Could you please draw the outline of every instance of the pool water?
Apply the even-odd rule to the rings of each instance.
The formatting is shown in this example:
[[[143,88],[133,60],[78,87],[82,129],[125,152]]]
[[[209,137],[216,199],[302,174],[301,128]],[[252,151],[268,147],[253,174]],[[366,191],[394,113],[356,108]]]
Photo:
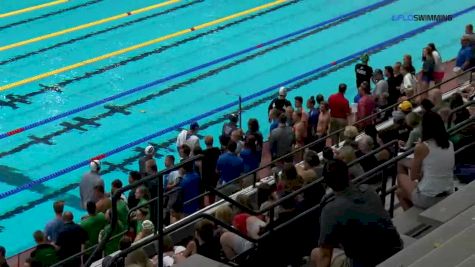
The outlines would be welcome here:
[[[278,90],[270,90],[250,99],[246,97],[296,76],[426,25],[431,22],[393,21],[391,16],[399,14],[451,14],[472,7],[473,1],[430,0],[408,1],[392,1],[350,19],[336,22],[325,28],[295,39],[291,37],[275,44],[208,67],[76,114],[0,140],[0,194],[143,137],[173,126],[223,105],[236,101],[238,94],[245,98],[242,122],[257,117],[265,137],[269,133],[266,112],[268,103]],[[6,132],[90,103],[275,38],[378,2],[374,0],[356,1],[300,0],[281,2],[274,6],[202,29],[190,32],[167,40],[0,92],[0,132]],[[183,0],[166,6],[99,25],[0,52],[0,87],[8,84],[221,18],[268,3],[273,0],[234,1],[230,0]],[[0,244],[6,247],[10,256],[34,245],[31,234],[45,225],[54,215],[52,209],[53,201],[66,200],[66,210],[72,211],[77,219],[86,212],[79,208],[79,191],[77,185],[81,176],[89,168],[83,167],[0,199]],[[42,9],[0,19],[0,47],[159,3],[151,0],[75,0]],[[374,68],[382,68],[402,59],[403,54],[411,54],[418,69],[422,47],[430,42],[434,42],[445,60],[456,56],[465,25],[473,21],[475,14],[471,11],[412,36],[393,42],[371,54],[370,65]],[[163,157],[168,154],[176,154],[175,139],[182,127],[177,127],[152,139],[103,159],[103,178],[109,191],[111,181],[118,178],[127,184],[127,172],[136,169],[144,147],[150,142],[157,146],[159,168],[163,168]],[[337,65],[324,72],[285,85],[289,88],[289,100],[300,94],[305,98],[319,93],[328,96],[336,90],[338,83],[345,81],[349,86],[348,98],[355,96],[353,65]],[[234,105],[209,114],[198,121],[202,127],[200,135],[213,135],[216,142],[226,115],[237,110]],[[19,1],[5,0],[0,3],[0,14],[44,3],[31,0]]]

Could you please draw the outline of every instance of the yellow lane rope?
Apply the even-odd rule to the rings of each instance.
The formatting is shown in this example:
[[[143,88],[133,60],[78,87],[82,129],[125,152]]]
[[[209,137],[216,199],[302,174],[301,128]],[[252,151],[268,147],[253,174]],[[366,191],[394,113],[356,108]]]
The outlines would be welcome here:
[[[146,7],[117,15],[88,23],[66,29],[48,34],[29,39],[4,46],[0,47],[0,51],[3,51],[44,40],[62,35],[76,31],[88,28],[116,20],[133,15],[141,13],[162,7],[175,3],[182,1],[180,0],[171,0]]]
[[[179,36],[198,30],[200,30],[214,25],[252,13],[286,2],[288,0],[277,0],[272,2],[256,7],[237,13],[218,19],[170,34],[151,40],[103,55],[90,59],[67,66],[51,71],[28,78],[2,86],[0,86],[0,91],[4,91],[16,87],[30,83],[38,80],[74,69],[90,64],[122,54],[148,46]]]
[[[54,1],[38,5],[22,9],[13,11],[6,13],[0,14],[0,18],[4,18],[20,14],[36,10],[51,6],[67,2],[70,0],[57,0],[55,1]]]

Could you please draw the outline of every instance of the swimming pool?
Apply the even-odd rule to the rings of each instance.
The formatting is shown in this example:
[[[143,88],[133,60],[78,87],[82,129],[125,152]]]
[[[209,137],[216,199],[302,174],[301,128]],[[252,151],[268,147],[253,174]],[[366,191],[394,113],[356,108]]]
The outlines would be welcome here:
[[[275,94],[280,83],[319,67],[323,68],[287,84],[290,99],[297,95],[306,97],[320,93],[329,96],[340,82],[346,82],[350,87],[349,98],[355,95],[353,66],[339,63],[341,59],[388,40],[383,49],[374,49],[370,65],[380,68],[401,59],[402,54],[411,53],[418,68],[421,46],[434,41],[445,60],[456,56],[464,25],[473,20],[473,10],[425,31],[417,31],[409,38],[391,39],[429,24],[428,22],[392,21],[392,15],[418,13],[422,10],[427,14],[450,14],[467,9],[474,4],[469,1],[386,1],[368,11],[353,15],[351,19],[338,20],[323,28],[290,37],[261,48],[256,46],[269,40],[380,2],[376,1],[342,1],[320,0],[281,1],[263,0],[244,1],[216,0],[191,1],[174,1],[158,8],[91,27],[0,51],[1,89],[16,82],[144,42],[172,34],[243,11],[252,11],[238,17],[184,33],[153,44],[1,91],[0,106],[0,132],[6,132],[68,111],[247,48],[257,47],[251,51],[208,67],[204,67],[139,91],[1,140],[0,153],[0,193],[13,192],[0,198],[0,242],[12,255],[33,245],[32,232],[43,227],[52,216],[52,203],[58,199],[66,200],[66,209],[73,211],[77,219],[85,212],[80,210],[77,184],[86,167],[54,175],[52,179],[17,192],[15,188],[110,151],[151,134],[162,131],[151,139],[126,148],[103,159],[103,178],[109,191],[111,180],[118,178],[126,183],[127,172],[137,168],[137,160],[149,141],[157,145],[160,168],[165,154],[175,154],[174,141],[181,127],[174,127],[200,114],[201,135],[218,135],[226,114],[235,111],[237,95],[244,96],[243,123],[252,117],[258,118],[264,135],[269,134],[266,119],[267,103]],[[83,0],[68,2],[0,19],[0,49],[22,41],[164,2],[145,0],[131,1]],[[32,0],[22,1],[6,0],[1,3],[1,14],[39,4]],[[225,106],[212,113],[207,112],[221,106]],[[252,10],[270,3],[262,9]]]

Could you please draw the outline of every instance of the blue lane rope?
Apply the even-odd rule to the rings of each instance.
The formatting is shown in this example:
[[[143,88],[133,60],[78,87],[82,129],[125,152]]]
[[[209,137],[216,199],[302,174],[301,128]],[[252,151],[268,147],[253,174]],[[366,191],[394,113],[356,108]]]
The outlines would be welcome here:
[[[326,69],[330,68],[338,64],[357,58],[362,54],[369,53],[377,48],[386,46],[391,43],[396,42],[424,31],[447,21],[439,21],[437,22],[433,22],[400,35],[357,52],[345,57],[319,67],[274,85],[243,98],[242,101],[248,101],[262,95],[272,91],[284,85],[289,84],[307,77]],[[232,102],[209,111],[172,126],[119,147],[93,158],[94,159],[101,159],[123,151],[137,145],[164,134],[185,126],[192,122],[200,120],[232,107],[238,104],[238,100]],[[85,160],[41,178],[30,182],[18,187],[0,194],[0,199],[2,199],[28,189],[35,185],[45,182],[80,168],[89,164],[90,160]],[[469,12],[475,9],[475,5],[453,14],[453,18],[454,18]]]
[[[384,0],[379,2],[375,3],[353,11],[330,19],[290,33],[265,42],[239,51],[216,59],[211,61],[185,70],[145,84],[111,96],[59,114],[49,118],[41,120],[19,128],[0,134],[0,140],[17,134],[52,122],[69,116],[92,108],[106,103],[138,92],[169,81],[217,64],[244,54],[270,45],[289,38],[315,29],[349,17],[364,13],[368,10],[376,8],[396,1],[397,0]]]

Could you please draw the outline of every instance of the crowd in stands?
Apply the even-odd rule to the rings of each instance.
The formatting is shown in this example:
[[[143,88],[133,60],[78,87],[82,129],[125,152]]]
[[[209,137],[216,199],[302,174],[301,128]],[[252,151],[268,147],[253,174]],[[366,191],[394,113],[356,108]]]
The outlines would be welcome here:
[[[224,258],[230,260],[254,245],[241,236],[258,238],[265,229],[294,217],[307,208],[317,205],[330,188],[337,196],[321,210],[319,246],[311,252],[311,257],[316,266],[329,266],[333,255],[341,247],[354,266],[373,266],[400,250],[403,244],[377,194],[371,186],[355,186],[350,182],[402,151],[414,148],[414,157],[401,160],[397,165],[398,197],[403,209],[407,209],[414,205],[423,208],[428,208],[453,192],[454,148],[457,144],[447,134],[447,116],[450,110],[462,105],[467,95],[457,93],[448,100],[443,102],[440,90],[435,89],[417,98],[410,97],[441,81],[448,70],[444,70],[441,56],[432,42],[423,48],[422,59],[423,63],[418,78],[410,55],[404,55],[403,60],[380,69],[369,66],[369,55],[364,54],[355,68],[357,94],[354,98],[357,124],[351,125],[352,109],[346,94],[348,85],[340,83],[336,93],[325,99],[323,95],[310,96],[304,104],[303,96],[296,96],[293,103],[287,99],[286,87],[279,88],[278,95],[268,106],[269,130],[268,147],[272,160],[279,159],[273,169],[275,184],[262,183],[258,186],[256,202],[243,194],[238,195],[237,202],[249,209],[270,209],[261,216],[253,216],[237,206],[222,205],[215,212],[216,218],[238,231],[241,235],[203,219],[196,224],[194,237],[179,246],[166,235],[163,259],[167,267],[197,253],[218,261]],[[109,193],[100,175],[101,165],[99,159],[90,162],[90,171],[83,175],[80,184],[81,207],[85,210],[85,215],[76,221],[71,211],[64,211],[64,202],[56,201],[53,206],[54,216],[43,231],[39,230],[32,234],[37,245],[25,266],[48,266],[94,246],[107,235],[113,236],[98,259],[131,245],[155,233],[156,202],[149,200],[157,196],[157,181],[146,183],[124,195],[117,202],[118,223],[113,232],[110,224],[112,202],[110,196],[124,186],[119,179],[112,181]],[[197,198],[211,187],[225,186],[221,192],[229,195],[250,184],[249,179],[235,179],[259,167],[266,148],[258,120],[253,118],[247,122],[247,129],[238,123],[240,114],[232,114],[223,126],[217,147],[212,136],[206,136],[201,140],[198,123],[192,123],[189,128],[181,131],[176,140],[176,148],[181,161],[197,155],[203,155],[201,159],[163,175],[164,191],[171,192],[163,205],[166,213],[165,224],[171,224],[215,202],[218,198],[212,194]],[[468,25],[461,40],[462,46],[456,60],[455,73],[475,66],[475,37],[472,26]],[[138,164],[138,171],[129,172],[128,181],[131,184],[159,171],[155,157],[155,147],[148,145]],[[154,266],[157,262],[157,256],[151,259],[144,248],[127,255],[125,266]],[[306,192],[272,207],[278,200],[321,178],[325,180]],[[382,131],[376,130],[375,124],[392,117],[393,125]],[[456,113],[454,123],[460,123],[471,116],[467,109]],[[178,160],[172,155],[166,155],[164,169],[172,168]],[[398,148],[387,147],[374,154],[369,153],[393,140],[398,140]],[[318,139],[325,140],[290,156],[285,155]],[[401,101],[398,106],[372,118],[367,117]],[[80,266],[83,259],[78,257],[62,266]],[[4,248],[0,246],[0,267],[6,266]],[[368,156],[356,164],[351,163],[364,155]],[[422,106],[422,112],[415,112],[415,106]],[[328,135],[339,130],[338,134]]]

